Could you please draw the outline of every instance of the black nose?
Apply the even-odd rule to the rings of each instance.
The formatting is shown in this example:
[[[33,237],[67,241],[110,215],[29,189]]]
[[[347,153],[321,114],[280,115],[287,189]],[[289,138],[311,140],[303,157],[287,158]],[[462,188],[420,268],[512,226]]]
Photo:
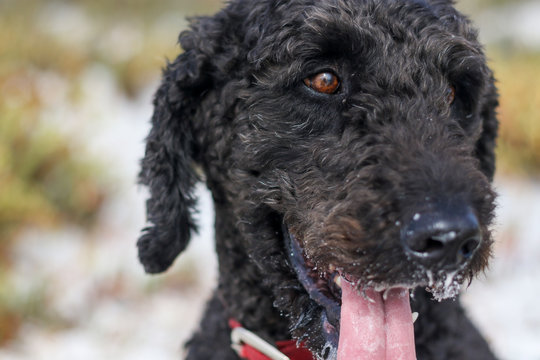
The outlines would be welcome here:
[[[478,220],[470,208],[466,207],[453,206],[422,213],[415,214],[407,226],[402,229],[401,241],[407,255],[411,258],[434,270],[442,268],[448,269],[457,268],[473,256],[480,246],[482,238]]]

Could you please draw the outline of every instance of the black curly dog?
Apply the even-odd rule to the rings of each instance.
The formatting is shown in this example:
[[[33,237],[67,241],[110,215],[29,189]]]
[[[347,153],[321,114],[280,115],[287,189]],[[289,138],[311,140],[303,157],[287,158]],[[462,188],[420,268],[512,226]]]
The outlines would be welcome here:
[[[219,281],[198,331],[187,345],[189,359],[240,359],[231,346],[229,320],[233,320],[270,343],[292,339],[318,359],[495,359],[487,344],[466,316],[458,300],[459,289],[485,268],[489,258],[495,195],[490,184],[494,171],[497,94],[492,75],[471,23],[453,8],[452,0],[233,0],[215,16],[195,18],[179,40],[184,52],[168,65],[154,100],[155,110],[139,179],[151,190],[146,211],[149,223],[138,242],[140,259],[149,274],[165,271],[186,246],[195,227],[191,214],[195,209],[194,184],[205,180],[215,203],[216,248],[219,261]],[[411,310],[420,316],[413,325]]]

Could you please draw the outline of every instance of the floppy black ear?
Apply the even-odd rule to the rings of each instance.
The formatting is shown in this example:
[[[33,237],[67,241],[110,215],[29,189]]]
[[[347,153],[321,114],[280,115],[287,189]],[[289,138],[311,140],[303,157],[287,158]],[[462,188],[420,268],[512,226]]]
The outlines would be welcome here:
[[[480,113],[483,123],[483,127],[481,136],[476,145],[476,155],[480,161],[481,169],[488,178],[492,181],[495,170],[495,153],[496,139],[498,132],[498,121],[497,117],[498,97],[497,91],[493,77],[492,77],[484,99],[484,103]]]
[[[209,25],[203,32],[201,23],[212,24],[211,17],[194,22],[193,30],[182,33],[179,40],[184,52],[172,63],[168,64],[163,73],[162,82],[154,98],[154,111],[151,123],[152,127],[147,138],[145,155],[142,160],[139,181],[148,187],[150,196],[146,204],[148,227],[144,228],[137,243],[140,260],[147,273],[158,273],[164,271],[171,265],[178,254],[185,249],[189,241],[191,233],[197,229],[192,217],[196,202],[194,194],[194,186],[199,179],[194,167],[199,150],[194,140],[194,126],[196,110],[204,93],[212,87],[211,55],[215,39],[211,39],[209,34],[217,35],[216,29]]]

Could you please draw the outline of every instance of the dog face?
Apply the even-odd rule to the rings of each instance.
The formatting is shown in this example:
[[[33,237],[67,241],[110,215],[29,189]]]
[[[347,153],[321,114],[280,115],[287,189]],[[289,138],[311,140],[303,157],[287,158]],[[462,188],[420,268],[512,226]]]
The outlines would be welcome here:
[[[335,358],[338,341],[343,349],[350,319],[344,308],[357,308],[379,302],[388,308],[387,297],[419,286],[428,288],[438,300],[457,295],[460,285],[485,267],[490,254],[490,233],[495,197],[490,185],[494,169],[495,109],[498,102],[492,76],[470,24],[445,1],[403,1],[340,0],[320,2],[296,1],[235,1],[213,18],[200,18],[179,38],[185,52],[169,65],[155,99],[153,123],[142,165],[141,182],[149,186],[151,196],[147,203],[149,226],[139,241],[140,258],[148,272],[164,271],[186,245],[194,225],[190,215],[196,202],[191,192],[200,166],[218,207],[225,209],[237,237],[218,236],[218,240],[234,243],[258,268],[278,310],[289,318],[291,333],[321,358]]]

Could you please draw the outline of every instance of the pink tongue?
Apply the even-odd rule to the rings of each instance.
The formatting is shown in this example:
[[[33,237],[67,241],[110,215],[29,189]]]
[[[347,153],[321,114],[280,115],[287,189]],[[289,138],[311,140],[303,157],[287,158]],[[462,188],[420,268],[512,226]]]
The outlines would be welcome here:
[[[365,292],[365,296],[360,293],[347,281],[342,278],[342,300],[338,354],[338,360],[416,360],[412,318],[408,290],[398,288],[389,290],[385,301],[382,294],[369,289]]]

